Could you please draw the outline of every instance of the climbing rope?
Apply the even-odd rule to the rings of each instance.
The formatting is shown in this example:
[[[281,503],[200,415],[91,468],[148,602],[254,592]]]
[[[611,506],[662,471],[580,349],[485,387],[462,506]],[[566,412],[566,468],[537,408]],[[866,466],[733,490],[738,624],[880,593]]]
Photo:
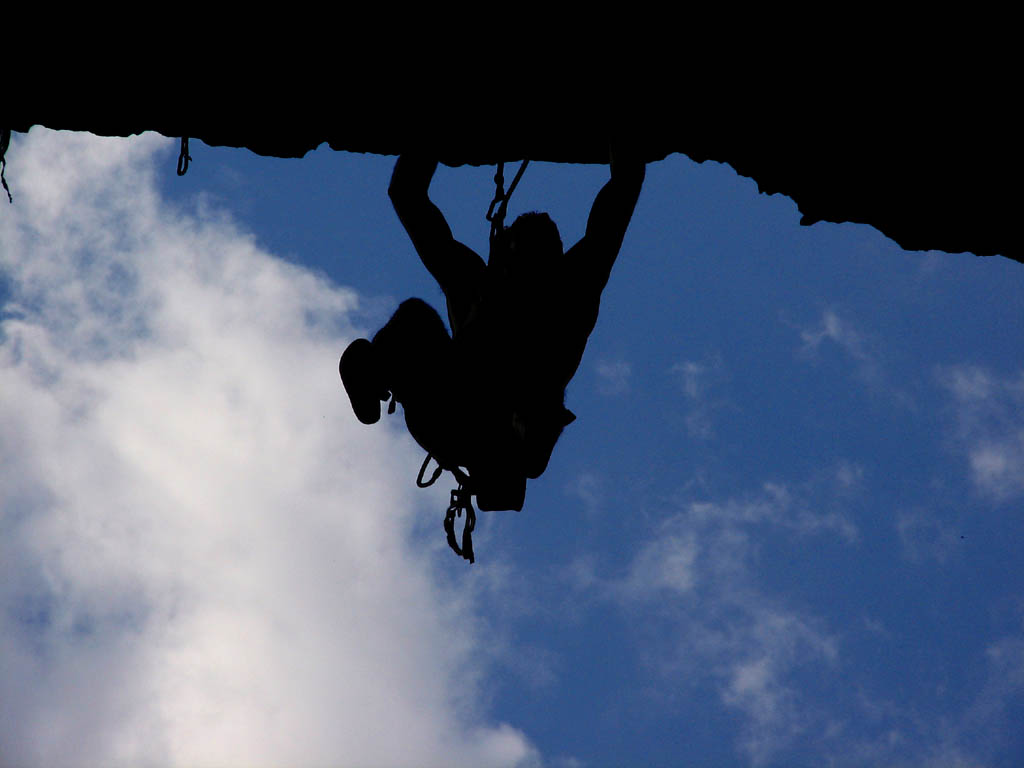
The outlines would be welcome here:
[[[189,154],[188,144],[189,140],[188,137],[181,137],[181,148],[177,165],[177,176],[183,176],[187,172],[189,163],[192,159]]]
[[[0,183],[5,191],[7,192],[10,204],[13,204],[13,199],[5,177],[6,161],[5,156],[11,137],[11,129],[3,129],[0,133]]]
[[[490,243],[492,247],[497,236],[504,228],[504,220],[510,198],[523,175],[530,160],[524,159],[507,192],[504,189],[504,162],[498,162],[494,178],[496,189],[495,195],[490,204],[485,219],[491,223],[490,238]],[[498,204],[498,211],[494,210]]]

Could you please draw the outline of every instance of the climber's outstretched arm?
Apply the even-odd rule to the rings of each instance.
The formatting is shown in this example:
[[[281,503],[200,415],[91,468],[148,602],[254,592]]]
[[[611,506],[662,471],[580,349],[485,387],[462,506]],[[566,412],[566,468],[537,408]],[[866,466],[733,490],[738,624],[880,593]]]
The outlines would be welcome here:
[[[645,175],[645,164],[641,161],[613,156],[610,161],[611,177],[596,197],[589,216],[584,237],[566,253],[571,267],[579,278],[585,280],[588,288],[599,296],[609,278],[611,270],[620,249],[641,190]]]
[[[475,282],[485,267],[484,261],[470,248],[455,240],[443,214],[429,198],[428,189],[438,161],[405,155],[401,155],[395,165],[388,192],[396,212],[423,263],[450,299],[459,295],[467,285]]]

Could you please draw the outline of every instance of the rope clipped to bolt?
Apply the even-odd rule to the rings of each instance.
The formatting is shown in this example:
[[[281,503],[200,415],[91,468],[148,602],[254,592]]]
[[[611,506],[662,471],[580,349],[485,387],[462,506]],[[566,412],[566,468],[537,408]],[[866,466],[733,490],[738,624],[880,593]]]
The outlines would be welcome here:
[[[489,243],[492,248],[497,237],[504,228],[504,221],[507,210],[507,206],[511,196],[523,175],[530,160],[524,159],[513,180],[507,192],[504,189],[504,161],[498,162],[494,179],[496,187],[495,195],[490,204],[485,218],[491,225]],[[494,212],[497,204],[498,210]]]

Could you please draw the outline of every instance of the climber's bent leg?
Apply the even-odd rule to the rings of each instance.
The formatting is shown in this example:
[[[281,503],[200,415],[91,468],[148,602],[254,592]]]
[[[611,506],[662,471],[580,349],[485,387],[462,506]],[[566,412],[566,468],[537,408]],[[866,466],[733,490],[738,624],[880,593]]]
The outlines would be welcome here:
[[[342,356],[339,366],[339,372],[357,418],[364,424],[373,424],[380,419],[380,401],[393,397],[407,407],[428,403],[436,394],[439,387],[437,371],[445,371],[451,360],[451,340],[438,313],[422,300],[413,298],[402,303],[387,324],[371,340],[358,339],[351,343]]]
[[[473,362],[459,357],[438,313],[421,299],[410,299],[402,303],[387,324],[371,340],[357,339],[347,348],[340,362],[341,377],[358,419],[368,425],[380,420],[381,402],[391,396],[402,405],[409,434],[444,467],[466,467],[471,478],[470,489],[477,498],[477,506],[484,511],[521,509],[525,500],[526,477],[510,410],[500,397],[477,386],[472,375]]]

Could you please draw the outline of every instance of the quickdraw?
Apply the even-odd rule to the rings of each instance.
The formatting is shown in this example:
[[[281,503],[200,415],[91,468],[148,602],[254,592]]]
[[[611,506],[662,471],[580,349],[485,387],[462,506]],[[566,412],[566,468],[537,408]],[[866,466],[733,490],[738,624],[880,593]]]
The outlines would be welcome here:
[[[458,488],[451,491],[450,502],[444,521],[444,528],[449,546],[458,555],[471,563],[475,562],[472,540],[472,533],[475,528],[476,513],[471,501],[470,478],[458,468],[449,469],[459,482]],[[428,465],[434,457],[428,453],[419,471],[416,481],[417,487],[426,488],[434,484],[445,469],[439,462],[428,481],[423,479]],[[461,547],[455,537],[454,526],[455,516],[461,517],[464,509],[467,514],[463,530]]]
[[[6,161],[5,155],[8,148],[11,136],[11,129],[3,129],[0,133],[0,183],[7,194],[9,199],[9,203],[13,205],[13,199],[7,182],[5,177]]]
[[[189,153],[189,141],[188,137],[181,137],[181,147],[177,165],[177,176],[183,176],[187,172],[189,163],[192,159]]]
[[[471,492],[460,483],[459,488],[451,490],[451,502],[446,512],[444,527],[450,548],[457,554],[471,563],[475,562],[472,541],[472,532],[475,528],[476,514],[471,502]],[[461,548],[457,542],[454,533],[454,520],[457,515],[461,517],[463,508],[466,512],[466,518],[463,531]]]

